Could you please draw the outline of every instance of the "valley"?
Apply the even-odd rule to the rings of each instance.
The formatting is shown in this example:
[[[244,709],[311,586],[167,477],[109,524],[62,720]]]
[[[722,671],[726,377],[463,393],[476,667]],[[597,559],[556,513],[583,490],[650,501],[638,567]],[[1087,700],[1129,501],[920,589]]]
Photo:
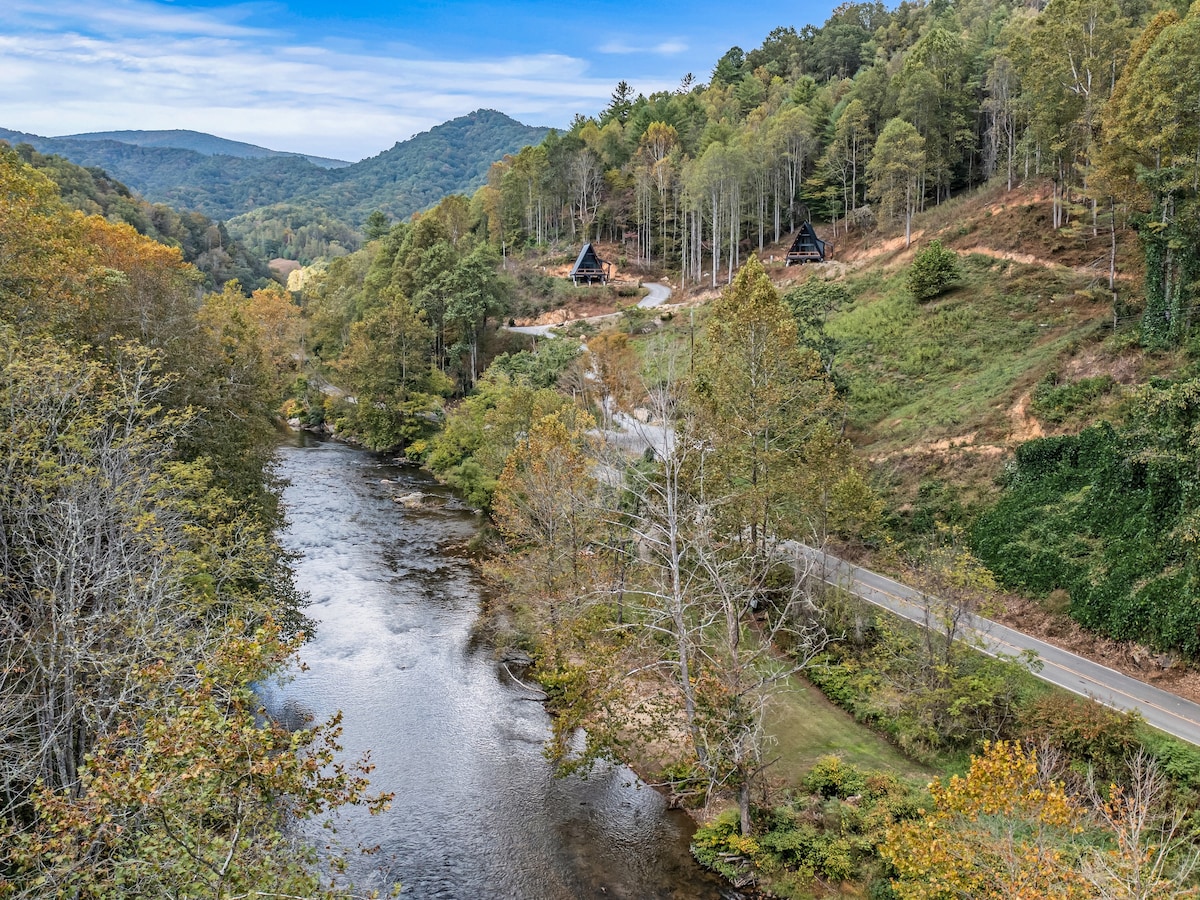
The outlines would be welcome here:
[[[643,94],[621,80],[601,108],[548,130],[481,108],[355,164],[288,154],[191,132],[94,132],[53,139],[1,131],[0,304],[4,584],[1,895],[160,896],[187,882],[221,898],[271,890],[341,899],[367,884],[450,897],[501,882],[516,896],[638,890],[603,871],[607,840],[667,898],[686,885],[793,899],[1192,897],[1199,886],[1200,747],[1159,728],[1160,696],[1142,714],[1091,702],[1099,688],[1049,648],[1028,652],[990,619],[1192,700],[1200,700],[1200,182],[1199,7],[1079,0],[967,3],[842,4],[822,26],[778,26],[754,49],[728,48],[705,77]],[[505,867],[509,820],[478,828],[491,789],[521,823],[532,795],[541,817],[520,872]],[[339,816],[385,835],[395,872],[378,875],[322,828]],[[371,730],[397,717],[416,721],[376,742],[389,785],[369,786]],[[274,474],[272,418],[298,434],[279,451],[296,477],[284,496]],[[409,800],[458,798],[414,831]],[[295,577],[323,567],[309,615]],[[804,265],[785,264],[799,234],[814,235]],[[658,792],[644,805],[622,787],[633,775]],[[1041,666],[1067,670],[1056,688],[1035,676]],[[817,566],[822,553],[847,561],[836,577]],[[305,528],[287,533],[281,495]],[[420,687],[434,684],[448,730]],[[370,586],[341,591],[370,568]]]

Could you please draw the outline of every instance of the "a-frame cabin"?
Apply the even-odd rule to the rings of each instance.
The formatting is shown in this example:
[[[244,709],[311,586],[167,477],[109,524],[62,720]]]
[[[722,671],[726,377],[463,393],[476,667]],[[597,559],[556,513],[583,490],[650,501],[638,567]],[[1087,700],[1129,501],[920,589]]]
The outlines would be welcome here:
[[[786,256],[785,266],[795,263],[818,262],[825,261],[827,244],[817,236],[810,222],[805,222],[801,227]]]
[[[604,261],[599,257],[591,243],[587,243],[583,247],[575,263],[570,272],[569,276],[575,284],[597,282],[603,284],[608,281],[610,264]]]

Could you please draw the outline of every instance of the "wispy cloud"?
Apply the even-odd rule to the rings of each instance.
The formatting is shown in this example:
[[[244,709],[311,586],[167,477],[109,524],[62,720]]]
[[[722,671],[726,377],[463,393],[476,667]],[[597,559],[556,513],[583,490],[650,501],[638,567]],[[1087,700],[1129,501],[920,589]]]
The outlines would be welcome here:
[[[236,4],[205,12],[197,12],[140,0],[106,0],[102,3],[74,0],[57,0],[53,4],[36,0],[6,0],[5,9],[0,12],[0,22],[34,30],[56,31],[66,29],[97,33],[124,33],[130,30],[143,34],[201,35],[235,37],[267,37],[270,30],[250,27],[242,23],[252,14],[254,7],[244,4]]]
[[[497,108],[535,124],[565,124],[574,112],[604,105],[614,80],[593,75],[586,59],[550,53],[471,59],[433,58],[406,48],[346,42],[322,44],[244,25],[237,6],[211,14],[138,0],[92,4],[6,0],[0,9],[0,106],[1,126],[48,135],[125,128],[190,128],[279,148],[353,159],[378,152],[422,129],[481,107]],[[638,85],[643,90],[666,89],[670,85]]]
[[[680,40],[671,40],[647,46],[629,44],[621,41],[611,41],[601,45],[597,48],[599,52],[609,54],[629,55],[636,54],[651,54],[663,56],[672,56],[686,52],[689,48],[688,44]]]

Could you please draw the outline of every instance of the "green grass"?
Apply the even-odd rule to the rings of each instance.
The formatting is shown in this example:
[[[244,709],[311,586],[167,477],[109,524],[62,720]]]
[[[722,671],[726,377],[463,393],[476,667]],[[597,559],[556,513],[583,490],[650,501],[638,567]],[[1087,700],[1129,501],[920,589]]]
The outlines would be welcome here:
[[[787,785],[798,784],[821,756],[837,754],[859,768],[890,771],[902,775],[932,776],[935,771],[910,760],[884,738],[858,722],[848,713],[831,703],[817,688],[801,678],[792,678],[789,690],[779,695],[767,723],[767,730],[778,742],[769,752],[769,758],[779,757],[779,761],[769,770],[769,777],[783,781]]]
[[[885,275],[876,270],[847,283],[857,299],[853,306],[832,316],[827,330],[840,344],[836,365],[849,385],[849,423],[865,445],[886,449],[980,430],[993,439],[1003,437],[1006,412],[1022,388],[1050,369],[1070,348],[1093,338],[1108,312],[1101,305],[1075,300],[1088,279],[1073,272],[1005,262],[974,254],[964,257],[962,285],[929,303],[917,304],[905,289],[903,267]]]

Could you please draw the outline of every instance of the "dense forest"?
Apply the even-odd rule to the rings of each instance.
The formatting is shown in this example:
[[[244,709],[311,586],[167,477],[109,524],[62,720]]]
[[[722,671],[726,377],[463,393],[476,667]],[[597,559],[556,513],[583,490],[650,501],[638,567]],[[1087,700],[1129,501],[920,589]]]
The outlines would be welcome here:
[[[27,144],[19,144],[15,151],[23,161],[44,172],[58,187],[60,196],[68,206],[86,214],[98,215],[111,222],[129,224],[139,233],[161,243],[180,248],[184,261],[193,265],[203,276],[203,286],[211,290],[221,290],[228,282],[236,280],[244,287],[251,290],[268,286],[272,280],[266,261],[269,257],[258,248],[249,250],[230,236],[224,225],[198,213],[179,213],[166,204],[152,204],[131,192],[128,187],[112,178],[101,169],[80,167],[61,157],[42,155]]]
[[[55,184],[8,148],[0,148],[0,490],[0,894],[6,897],[232,897],[259,890],[309,896],[326,890],[314,869],[297,862],[312,855],[284,830],[288,822],[365,798],[365,769],[336,760],[336,722],[293,731],[262,721],[252,683],[289,664],[305,625],[287,561],[274,537],[280,519],[268,465],[274,441],[270,415],[294,372],[300,310],[278,287],[245,294],[234,281],[220,294],[202,290],[203,276],[175,249],[141,236],[131,226],[69,209]]]
[[[304,158],[323,168],[337,168],[351,165],[347,161],[296,153],[273,150],[255,145],[188,130],[173,129],[169,130],[129,130],[87,133],[61,136],[64,140],[112,141],[124,144],[145,147],[160,147],[192,150],[207,156],[221,155],[242,158],[259,158],[293,156]]]
[[[886,229],[911,221],[912,215],[997,176],[1009,187],[1043,177],[1052,187],[1052,212],[1044,227],[1067,236],[1138,229],[1153,278],[1148,284],[1154,332],[1176,337],[1190,320],[1196,274],[1198,141],[1200,114],[1195,97],[1197,10],[1095,0],[1033,4],[970,1],[959,3],[843,3],[822,27],[778,28],[749,53],[734,46],[718,62],[707,85],[684,80],[678,91],[636,97],[622,82],[603,111],[496,165],[481,196],[493,241],[509,246],[591,237],[625,243],[643,260],[663,260],[693,283],[729,281],[750,247],[759,249],[810,216],[831,221],[834,239],[849,226],[876,224]]]

